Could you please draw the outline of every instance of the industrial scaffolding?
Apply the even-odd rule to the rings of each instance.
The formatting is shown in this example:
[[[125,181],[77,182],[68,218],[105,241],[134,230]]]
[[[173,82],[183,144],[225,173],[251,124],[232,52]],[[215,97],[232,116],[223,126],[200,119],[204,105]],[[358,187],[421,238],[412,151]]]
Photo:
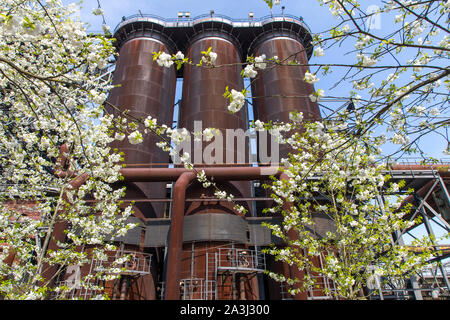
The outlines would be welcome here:
[[[410,164],[394,165],[383,173],[391,175],[391,182],[405,181],[405,190],[411,187],[415,190],[414,194],[407,197],[404,201],[413,204],[414,210],[404,218],[412,220],[419,215],[423,216],[422,225],[429,235],[434,236],[432,225],[436,225],[447,233],[450,231],[449,220],[450,204],[447,185],[449,176],[446,171],[438,170],[438,166]],[[387,279],[374,276],[369,283],[367,290],[370,299],[449,299],[448,262],[444,261],[450,256],[450,246],[435,244],[435,257],[430,261],[430,266],[415,275],[406,279]],[[263,273],[266,268],[265,256],[259,251],[232,247],[230,248],[218,248],[216,252],[208,252],[205,277],[184,278],[180,282],[182,289],[181,299],[200,299],[205,300],[216,299],[219,285],[218,276],[230,276],[247,273]],[[317,280],[318,285],[315,289],[308,292],[308,299],[314,300],[335,299],[335,286],[332,280],[322,276],[310,275]],[[250,232],[250,238],[258,242],[258,247],[264,247],[269,245],[273,239],[265,233],[269,232],[261,227]],[[402,230],[393,236],[392,242],[404,245],[404,236],[409,235],[413,236],[413,228]],[[282,283],[280,288],[282,299],[292,299],[287,290],[288,286]],[[271,200],[266,197],[253,196],[244,200],[257,202]],[[384,198],[393,194],[384,194],[377,199],[381,209]],[[217,201],[217,199],[202,199],[190,198],[185,201]],[[163,201],[171,203],[172,199],[147,199],[142,201]],[[254,217],[246,220],[256,222],[267,219]],[[405,197],[404,191],[400,190],[395,196]],[[420,250],[420,248],[411,248],[411,250]],[[446,162],[442,164],[448,166]]]
[[[261,226],[259,220],[265,221],[270,218],[259,218],[253,213],[254,218],[247,218],[247,222],[257,222],[258,228],[250,230],[247,247],[243,248],[232,245],[228,247],[217,247],[214,252],[206,252],[205,277],[194,277],[181,279],[180,284],[182,288],[180,298],[187,300],[213,300],[218,298],[218,290],[221,284],[220,278],[262,274],[267,268],[265,255],[256,249],[267,247],[273,239],[266,235],[271,231]],[[405,181],[405,190],[411,187],[416,191],[404,199],[404,203],[412,203],[413,210],[405,219],[413,220],[419,215],[423,218],[421,225],[431,237],[435,235],[435,225],[447,233],[450,231],[450,199],[447,185],[450,178],[448,171],[439,169],[440,165],[419,165],[410,163],[392,166],[385,174],[389,174],[393,182]],[[449,278],[450,264],[448,260],[450,253],[450,245],[434,243],[435,252],[427,267],[415,274],[406,278],[387,279],[374,274],[368,284],[366,293],[369,299],[398,300],[449,299]],[[136,278],[151,274],[151,255],[146,253],[120,249],[120,250],[108,253],[107,260],[91,259],[89,274],[116,267],[121,269],[121,275]],[[145,246],[150,247],[164,247],[169,230],[170,219],[156,219],[160,225],[157,231],[149,220],[145,235]],[[337,299],[333,293],[336,289],[332,280],[324,276],[310,275],[317,280],[317,287],[307,293],[309,300]],[[101,293],[97,290],[82,288],[77,281],[64,279],[61,283],[71,289],[64,294],[68,298],[89,298]],[[407,234],[412,236],[413,228],[400,231],[392,237],[392,242],[407,246],[403,239]],[[287,284],[281,282],[280,289],[281,299],[292,299]],[[127,254],[130,258],[121,265],[113,266],[112,261]],[[124,241],[130,244],[137,244],[140,232]],[[245,199],[251,201],[269,201],[266,197],[253,196]],[[161,201],[171,203],[172,199],[141,199],[146,202]],[[238,299],[238,288],[230,288],[234,299]],[[191,198],[186,201],[213,201],[218,199],[199,199]],[[392,195],[384,194],[377,199],[382,207],[383,198]],[[164,298],[164,282],[161,286],[159,298]],[[401,189],[395,196],[405,196]],[[248,245],[255,245],[255,250],[248,249]],[[441,164],[448,169],[448,162]],[[410,247],[419,252],[421,248]],[[154,238],[156,230],[159,236]],[[323,262],[319,258],[319,265]]]
[[[132,250],[123,250],[122,248],[116,251],[107,251],[104,259],[94,258],[90,259],[88,275],[95,275],[98,273],[121,275],[119,276],[128,280],[130,279],[127,277],[136,278],[150,274],[152,255]],[[68,288],[58,295],[63,296],[67,299],[91,299],[98,295],[105,293],[104,282],[95,277],[88,279],[82,286],[80,276],[80,266],[72,266],[68,268],[74,271],[73,276],[58,282],[58,286]],[[114,261],[123,261],[118,263]]]
[[[219,289],[224,286],[226,276],[232,278],[230,291],[234,299],[238,299],[237,292],[244,291],[235,287],[236,279],[236,275],[245,275],[247,279],[257,274],[263,273],[266,269],[265,254],[257,250],[242,248],[235,248],[233,244],[231,247],[217,247],[214,252],[206,252],[205,273],[204,279],[196,277],[181,279],[180,284],[181,300],[215,300],[219,298]]]

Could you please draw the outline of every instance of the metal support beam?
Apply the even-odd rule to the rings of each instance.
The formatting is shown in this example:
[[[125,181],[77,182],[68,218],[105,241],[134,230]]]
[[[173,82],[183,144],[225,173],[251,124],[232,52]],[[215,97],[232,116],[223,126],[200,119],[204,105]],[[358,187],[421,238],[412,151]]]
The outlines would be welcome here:
[[[425,226],[428,233],[434,239],[435,236],[433,231],[429,222],[429,219],[423,208],[423,206],[422,205],[420,210],[423,217]],[[438,261],[437,263],[441,272],[444,282],[445,283],[448,290],[450,293],[450,285],[446,271],[444,267],[443,266],[441,261]],[[438,248],[439,247],[435,246],[434,247],[434,248],[437,252]],[[433,239],[433,243],[434,245],[434,241]]]
[[[438,173],[438,179],[444,194],[445,194],[446,200],[449,206],[450,206],[450,195],[444,182],[441,176]]]
[[[450,225],[447,221],[442,218],[442,216],[437,213],[428,203],[424,201],[424,206],[437,218],[445,225],[443,226],[439,225],[443,228],[446,229],[447,232],[450,232]]]

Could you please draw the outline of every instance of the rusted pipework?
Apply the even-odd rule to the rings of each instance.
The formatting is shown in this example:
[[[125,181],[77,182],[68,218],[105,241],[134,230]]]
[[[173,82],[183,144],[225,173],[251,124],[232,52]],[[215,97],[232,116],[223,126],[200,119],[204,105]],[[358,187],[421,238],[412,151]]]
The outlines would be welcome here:
[[[180,268],[183,239],[184,211],[185,207],[186,191],[187,187],[196,177],[196,173],[192,170],[180,168],[125,168],[120,170],[125,182],[134,181],[132,182],[176,181],[173,191],[173,204],[171,224],[169,236],[169,243],[167,259],[167,268],[166,273],[168,276],[166,280],[165,299],[170,300],[179,300],[179,294]],[[197,168],[198,171],[204,170],[207,177],[215,181],[231,180],[242,181],[246,181],[267,178],[273,175],[279,175],[281,172],[278,167],[212,167],[207,168]],[[78,188],[87,179],[77,180],[76,178]],[[82,178],[87,178],[84,174]]]
[[[299,270],[297,267],[286,264],[285,263],[284,270],[291,279],[299,279],[301,282],[304,276],[304,272]],[[294,240],[298,239],[298,234],[295,230],[291,228],[287,233],[289,240]],[[301,292],[301,293],[294,295],[293,298],[295,300],[306,300],[307,296],[305,292]],[[289,210],[293,206],[293,202],[285,202],[283,206],[284,211],[285,210]],[[283,172],[283,173],[280,174],[280,180],[288,180],[290,179],[287,174]],[[299,288],[300,287],[298,283],[294,287]]]
[[[207,177],[212,177],[216,179],[224,180],[225,177],[228,180],[235,180],[246,181],[256,179],[262,176],[268,177],[271,175],[279,175],[281,172],[278,167],[206,167],[208,168],[197,167],[196,170],[199,171],[204,170]],[[176,181],[184,172],[195,172],[192,170],[181,168],[124,168],[120,170],[125,182],[138,182],[171,181]]]
[[[196,178],[196,174],[191,170],[184,170],[177,180],[174,186],[172,215],[169,236],[169,243],[167,260],[165,298],[167,300],[178,300],[180,296],[179,286],[180,278],[180,268],[182,252],[183,238],[184,213],[185,206],[186,190],[189,184]],[[227,180],[246,181],[267,178],[272,175],[276,175],[280,174],[279,168],[275,167],[259,168],[261,167],[241,168],[226,167],[224,168],[204,168],[205,173],[208,178],[214,178],[214,181]],[[140,171],[140,178],[145,179],[151,179],[153,170],[157,172],[160,169],[150,170],[144,172]],[[127,174],[133,172],[122,172],[125,178]],[[157,173],[159,179],[161,173]]]
[[[450,177],[449,165],[429,164],[431,165],[420,165],[398,164],[400,165],[395,165],[390,168],[390,170],[397,171],[395,170],[402,171],[409,171],[413,170],[415,171],[426,170],[432,170],[437,172],[441,178],[445,180]],[[431,188],[435,185],[436,180],[431,180],[419,189],[415,190],[415,194],[416,194],[422,198],[424,198]],[[414,195],[410,195],[402,201],[402,204],[411,203],[415,201],[415,197]]]
[[[177,180],[174,186],[172,216],[169,234],[169,242],[167,258],[165,298],[167,300],[179,300],[179,289],[180,273],[181,271],[179,267],[181,260],[183,237],[184,213],[186,190],[190,182],[191,182],[195,179],[195,175],[192,171],[182,173]]]
[[[401,170],[406,171],[415,170],[413,171],[420,170],[433,170],[438,171],[441,175],[443,174],[446,176],[450,175],[450,172],[448,171],[450,167],[450,165],[436,164],[423,165],[409,164],[398,164],[388,168],[391,170]]]
[[[196,178],[196,173],[192,170],[180,168],[125,168],[120,170],[125,182],[133,181],[134,182],[175,181],[173,197],[173,205],[167,261],[167,269],[166,274],[169,275],[166,280],[165,299],[170,300],[175,300],[179,299],[179,290],[180,272],[179,267],[181,260],[183,237],[184,212],[186,195],[186,189],[191,182]],[[231,180],[242,181],[247,181],[261,179],[266,179],[273,175],[278,175],[282,173],[278,167],[209,167],[207,168],[197,168],[198,171],[204,170],[207,177],[215,181]],[[78,188],[87,179],[77,180],[76,178]],[[83,178],[87,177],[83,174]]]
[[[124,182],[155,182],[172,181],[176,181],[181,174],[190,170],[182,168],[124,168],[119,170],[124,179]]]

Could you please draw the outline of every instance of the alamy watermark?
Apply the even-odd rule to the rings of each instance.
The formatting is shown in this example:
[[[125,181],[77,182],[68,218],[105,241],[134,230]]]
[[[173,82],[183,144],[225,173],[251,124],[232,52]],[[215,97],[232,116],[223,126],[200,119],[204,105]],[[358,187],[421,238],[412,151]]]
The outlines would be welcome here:
[[[381,28],[381,19],[380,8],[376,5],[371,5],[367,8],[366,13],[368,17],[367,20],[367,24],[368,30],[380,30]]]
[[[243,129],[221,129],[210,130],[208,137],[201,133],[205,132],[202,126],[202,121],[194,121],[194,134],[177,144],[172,144],[173,150],[171,153],[172,162],[176,165],[182,164],[183,160],[187,160],[191,163],[212,165],[217,164],[239,164],[260,162],[264,164],[279,163],[279,144],[277,135],[270,133],[266,130],[257,130],[250,128],[244,131]],[[189,153],[189,159],[182,159],[182,154]]]

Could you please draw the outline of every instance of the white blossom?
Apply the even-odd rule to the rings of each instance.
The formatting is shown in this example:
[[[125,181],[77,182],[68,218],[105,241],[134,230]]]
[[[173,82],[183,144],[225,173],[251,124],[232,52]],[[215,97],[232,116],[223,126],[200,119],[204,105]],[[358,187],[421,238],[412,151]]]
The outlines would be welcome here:
[[[263,131],[264,129],[264,123],[258,119],[258,121],[257,119],[254,123],[255,129],[257,131]]]
[[[138,131],[133,131],[132,133],[128,135],[128,140],[131,144],[136,145],[134,144],[139,144],[143,141],[143,137],[141,133]]]
[[[312,84],[318,82],[319,80],[316,75],[307,71],[306,73],[305,71],[304,79],[306,82]]]
[[[289,119],[292,121],[297,122],[301,122],[303,119],[303,113],[301,112],[290,112],[289,115]]]
[[[203,137],[205,141],[211,141],[214,136],[214,130],[211,128],[205,128],[202,133]]]
[[[183,60],[184,58],[184,54],[180,51],[179,51],[175,54],[175,58],[179,60]]]
[[[110,33],[110,26],[106,24],[102,24],[102,31],[107,34],[108,33]]]
[[[309,97],[312,102],[316,102],[320,101],[320,99],[324,97],[324,90],[322,89],[318,89],[317,91],[312,94],[309,95]]]
[[[398,144],[403,145],[409,143],[409,137],[403,135],[398,133],[394,133],[393,137],[391,138],[391,142],[395,144]]]
[[[121,141],[125,138],[125,134],[120,132],[116,132],[118,133],[115,133],[115,139]]]
[[[202,59],[203,62],[209,64],[214,64],[217,58],[217,53],[210,51],[207,56],[203,56]]]
[[[252,64],[248,64],[244,69],[243,71],[243,75],[246,77],[252,78],[256,77],[257,73],[257,72]]]
[[[434,116],[438,116],[440,113],[439,109],[437,108],[433,108],[430,110],[430,114]]]
[[[98,8],[94,8],[92,11],[93,14],[96,15],[103,15],[104,13],[104,12],[99,6]]]
[[[158,56],[157,60],[156,60],[159,66],[168,68],[172,66],[174,62],[175,61],[171,60],[171,55],[164,52],[163,52]]]
[[[144,121],[144,124],[146,128],[155,129],[157,125],[157,119],[150,116],[147,116]]]
[[[262,70],[266,68],[267,63],[265,62],[266,56],[265,54],[260,55],[262,56],[255,57],[255,67]]]
[[[232,89],[231,92],[231,102],[229,106],[227,107],[230,112],[235,113],[239,111],[244,105],[245,103],[245,97],[243,93],[239,91]]]
[[[324,50],[320,47],[318,47],[314,49],[314,51],[313,55],[317,57],[325,56],[324,55]]]

